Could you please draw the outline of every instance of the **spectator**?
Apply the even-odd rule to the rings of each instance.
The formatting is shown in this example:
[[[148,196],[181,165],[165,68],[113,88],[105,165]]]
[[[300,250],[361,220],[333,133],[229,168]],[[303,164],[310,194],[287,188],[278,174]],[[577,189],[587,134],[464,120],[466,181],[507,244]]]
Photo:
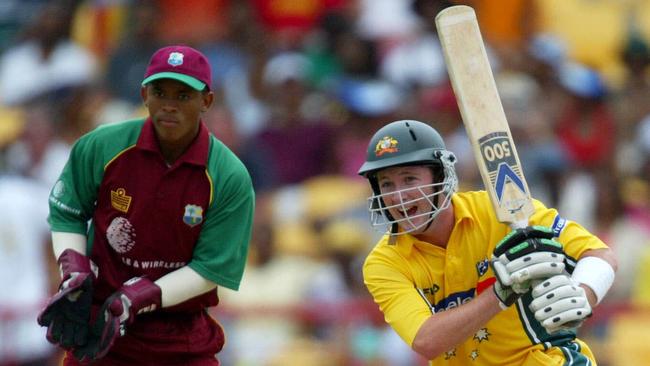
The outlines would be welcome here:
[[[144,74],[151,55],[161,44],[157,32],[158,20],[161,15],[158,2],[150,0],[137,0],[128,9],[128,22],[130,26],[123,35],[118,47],[110,53],[107,66],[107,70],[104,77],[106,86],[114,98],[120,99],[135,105],[141,105],[141,97],[139,91],[140,77]]]
[[[97,61],[93,55],[85,49],[74,43],[70,38],[71,19],[76,8],[77,1],[68,0],[51,2],[47,4],[35,19],[34,23],[26,29],[24,38],[16,45],[8,49],[2,56],[0,60],[0,101],[7,105],[23,104],[45,94],[52,94],[57,95],[64,92],[70,88],[90,83],[96,78],[97,68]]]
[[[0,212],[0,275],[0,365],[7,366],[55,365],[56,349],[45,340],[45,329],[38,326],[35,320],[53,285],[48,279],[54,277],[53,262],[48,247],[47,205],[46,205],[49,188],[35,179],[14,174],[8,174],[0,169],[0,204],[7,209]]]

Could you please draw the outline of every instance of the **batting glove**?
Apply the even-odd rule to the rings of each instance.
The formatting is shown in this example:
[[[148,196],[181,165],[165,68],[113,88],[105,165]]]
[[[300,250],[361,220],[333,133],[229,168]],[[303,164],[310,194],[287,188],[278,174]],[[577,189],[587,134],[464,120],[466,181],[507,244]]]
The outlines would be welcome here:
[[[62,279],[58,292],[49,299],[47,304],[38,316],[37,320],[39,325],[47,327],[47,341],[67,349],[85,344],[89,331],[89,324],[91,309],[93,284],[96,274],[93,270],[94,265],[89,258],[71,249],[66,249],[58,258]]]
[[[153,311],[161,306],[161,288],[145,277],[137,277],[129,280],[117,291],[110,296],[104,303],[92,326],[91,333],[87,345],[74,349],[73,354],[80,361],[96,360],[106,355],[117,338],[126,334],[126,327],[133,323],[137,314]]]
[[[534,316],[549,333],[553,333],[565,329],[577,328],[583,323],[585,319],[591,316],[592,310],[585,293],[584,289],[568,275],[564,274],[552,277],[533,287],[532,292],[533,300],[529,306],[530,310],[534,312]]]
[[[499,306],[504,310],[506,309],[517,301],[521,295],[513,291],[511,287],[508,286],[504,287],[497,280],[493,286],[493,290],[497,297],[499,301]]]
[[[490,263],[500,286],[505,289],[509,288],[517,294],[523,294],[530,289],[534,280],[542,280],[564,272],[565,264],[565,258],[561,244],[551,239],[554,235],[551,229],[541,226],[534,226],[515,230],[511,232],[498,243],[495,249]]]

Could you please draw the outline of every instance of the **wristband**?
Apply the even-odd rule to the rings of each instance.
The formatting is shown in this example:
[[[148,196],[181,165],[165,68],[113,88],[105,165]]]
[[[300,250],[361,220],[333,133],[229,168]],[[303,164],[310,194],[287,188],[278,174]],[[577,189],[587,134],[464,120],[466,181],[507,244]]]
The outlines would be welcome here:
[[[588,256],[580,259],[577,264],[572,274],[572,279],[591,288],[596,296],[597,300],[596,304],[600,303],[612,285],[615,277],[615,273],[611,265],[606,261],[600,258],[592,256]]]

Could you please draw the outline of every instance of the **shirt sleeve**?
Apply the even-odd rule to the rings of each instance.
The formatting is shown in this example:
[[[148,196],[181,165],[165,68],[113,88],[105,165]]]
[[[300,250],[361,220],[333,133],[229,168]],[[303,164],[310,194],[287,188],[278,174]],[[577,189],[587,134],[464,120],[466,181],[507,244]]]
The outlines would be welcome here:
[[[375,301],[384,315],[385,320],[406,343],[410,346],[423,323],[432,315],[433,310],[419,293],[410,278],[395,268],[404,268],[398,264],[390,264],[395,260],[374,252],[369,255],[364,264],[363,269],[364,282]]]
[[[608,247],[602,240],[575,221],[565,219],[554,209],[545,207],[540,201],[534,201],[536,211],[530,221],[532,225],[541,225],[549,227],[553,230],[557,239],[563,246],[564,251],[571,261],[577,261],[587,250],[604,249]]]
[[[255,197],[250,176],[243,165],[236,159],[227,171],[215,175],[215,198],[206,215],[206,221],[203,226],[189,266],[204,277],[222,286],[235,290],[239,288],[247,258],[253,220]]]
[[[50,192],[49,201],[50,210],[48,220],[52,231],[71,232],[86,235],[88,221],[92,216],[96,201],[98,188],[102,178],[103,170],[101,163],[96,157],[94,140],[92,135],[86,135],[75,143],[71,151],[70,156],[59,178]]]

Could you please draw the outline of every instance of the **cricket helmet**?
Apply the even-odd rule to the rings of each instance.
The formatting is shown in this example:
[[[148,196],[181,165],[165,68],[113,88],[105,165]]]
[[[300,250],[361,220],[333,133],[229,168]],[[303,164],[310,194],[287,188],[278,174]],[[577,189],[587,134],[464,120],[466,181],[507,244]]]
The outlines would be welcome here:
[[[374,194],[369,198],[369,208],[372,227],[381,227],[390,226],[390,233],[394,235],[412,232],[427,227],[440,212],[449,206],[452,194],[456,191],[458,182],[454,167],[457,159],[452,152],[448,151],[440,134],[432,127],[425,123],[413,120],[400,120],[388,124],[377,131],[371,139],[367,149],[366,160],[359,170],[359,174],[368,178]],[[433,173],[433,181],[429,184],[394,192],[381,192],[377,178],[377,172],[390,167],[403,166],[418,165],[429,166]],[[413,216],[406,215],[407,208],[414,205],[421,200],[426,200],[431,208],[426,212],[420,212]],[[384,197],[389,194],[394,195],[399,193],[400,203],[388,207],[384,202]],[[406,214],[399,218],[393,217],[388,210],[393,208],[399,209]],[[413,218],[428,216],[424,222],[416,225],[412,222]],[[419,198],[410,200],[401,198],[408,196],[413,196],[413,190],[418,190]],[[403,229],[398,231],[398,225]]]

